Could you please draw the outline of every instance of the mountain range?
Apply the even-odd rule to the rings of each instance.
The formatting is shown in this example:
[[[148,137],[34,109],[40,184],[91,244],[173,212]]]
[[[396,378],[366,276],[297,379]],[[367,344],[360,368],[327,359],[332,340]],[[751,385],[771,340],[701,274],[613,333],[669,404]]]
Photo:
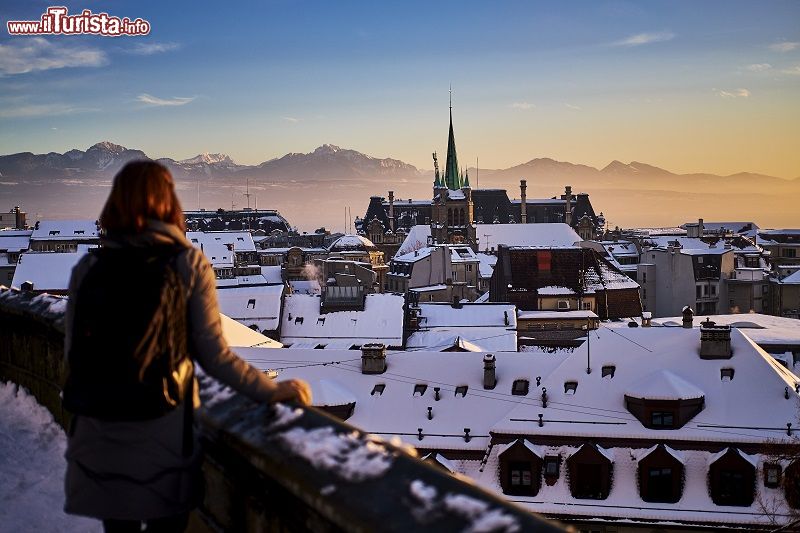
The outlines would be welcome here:
[[[563,193],[565,185],[571,185],[574,192],[589,192],[595,211],[604,211],[609,222],[625,226],[675,225],[701,216],[708,220],[753,220],[763,225],[793,227],[800,225],[794,199],[800,197],[800,178],[790,180],[761,174],[745,172],[724,176],[705,173],[679,174],[641,162],[624,163],[616,160],[601,168],[541,157],[504,169],[468,169],[473,188],[506,188],[510,197],[519,197],[519,179],[527,179],[529,198],[549,198]],[[326,227],[345,229],[353,215],[363,215],[371,195],[386,195],[392,189],[398,198],[431,198],[432,172],[395,159],[374,157],[327,143],[308,153],[291,153],[253,165],[240,165],[226,154],[204,153],[185,160],[157,159],[173,172],[183,206],[211,208],[248,205],[251,200],[258,206],[278,209],[293,223],[305,228]],[[86,149],[44,154],[22,153],[0,156],[0,210],[20,205],[33,212],[57,218],[81,216],[98,211],[104,202],[111,177],[128,161],[148,157],[143,151],[103,141]]]

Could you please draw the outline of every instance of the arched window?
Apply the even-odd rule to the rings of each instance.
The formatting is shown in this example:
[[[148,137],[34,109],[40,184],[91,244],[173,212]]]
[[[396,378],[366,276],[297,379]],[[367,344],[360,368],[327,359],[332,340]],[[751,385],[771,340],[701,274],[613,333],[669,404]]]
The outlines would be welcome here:
[[[453,224],[453,212],[451,208],[448,208],[447,213],[447,222],[448,226],[452,226]]]

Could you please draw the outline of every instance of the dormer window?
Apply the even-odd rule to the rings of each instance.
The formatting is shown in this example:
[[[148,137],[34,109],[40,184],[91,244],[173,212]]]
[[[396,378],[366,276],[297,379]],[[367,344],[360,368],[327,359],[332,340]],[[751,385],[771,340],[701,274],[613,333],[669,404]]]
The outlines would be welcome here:
[[[455,396],[461,396],[462,398],[465,397],[468,389],[468,385],[460,385],[456,387],[455,392]]]
[[[386,385],[383,383],[377,383],[379,384],[375,384],[371,392],[372,397],[373,396],[377,394],[378,396],[382,395],[385,389]]]
[[[612,365],[606,365],[602,367],[601,372],[601,377],[606,378],[606,377],[611,378],[615,377],[614,376],[616,367]]]
[[[565,394],[570,395],[574,395],[577,389],[578,383],[575,381],[569,381],[564,383],[564,390]]]
[[[720,376],[722,381],[732,381],[734,377],[734,369],[732,368],[724,368],[720,369]]]
[[[517,395],[524,396],[528,394],[529,390],[529,381],[525,379],[518,379],[513,382],[512,389],[512,395]]]
[[[413,396],[417,397],[418,396],[423,396],[425,393],[427,389],[427,385],[425,384],[415,384],[414,389]]]
[[[647,451],[639,461],[638,470],[640,497],[647,502],[676,503],[681,499],[683,486],[684,459],[681,453],[663,444],[654,447]]]
[[[661,428],[666,428],[670,429],[674,428],[674,424],[675,414],[673,411],[651,411],[651,426],[656,429]]]
[[[542,455],[541,448],[533,445],[528,441],[521,438],[511,443],[503,446],[498,455],[500,475],[500,482],[503,493],[511,495],[517,495],[534,496],[539,492],[542,468]]]
[[[627,410],[632,414],[647,428],[659,430],[671,430],[681,428],[698,413],[704,409],[704,392],[672,372],[664,370],[660,370],[646,376],[639,381],[630,386],[624,397]]]
[[[552,484],[559,477],[560,465],[560,456],[545,456],[544,461],[543,468],[543,472],[545,479],[548,484]]]
[[[753,458],[734,448],[728,448],[714,455],[709,470],[710,493],[713,501],[716,505],[735,506],[751,506],[754,500],[755,484],[755,467],[753,463]]]
[[[566,460],[569,476],[570,491],[573,497],[579,499],[590,499],[599,500],[607,498],[610,490],[611,482],[611,473],[613,465],[612,458],[608,451],[591,444],[585,444]]]

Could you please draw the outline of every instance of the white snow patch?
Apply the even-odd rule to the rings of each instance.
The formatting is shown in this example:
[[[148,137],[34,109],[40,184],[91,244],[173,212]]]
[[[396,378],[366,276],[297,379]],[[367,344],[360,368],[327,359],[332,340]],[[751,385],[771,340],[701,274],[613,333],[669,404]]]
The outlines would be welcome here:
[[[383,445],[367,440],[362,440],[356,432],[344,434],[335,432],[334,427],[323,427],[311,430],[294,428],[277,436],[278,440],[290,450],[308,460],[314,467],[332,472],[350,482],[358,482],[382,476],[390,467],[393,460]]]
[[[81,517],[64,514],[64,484],[66,436],[47,410],[36,402],[35,398],[12,383],[0,383],[0,486],[0,523],[4,531],[46,531],[50,532],[103,531],[100,522]]]
[[[489,510],[489,504],[465,495],[458,495],[448,494],[444,499],[445,508],[471,521],[470,525],[463,531],[467,533],[478,533],[503,531],[508,532],[518,532],[520,528],[518,521],[513,516],[509,515],[498,509]]]
[[[271,430],[283,427],[298,419],[303,415],[304,411],[302,408],[292,408],[281,403],[275,403],[272,407],[275,418],[269,425],[267,429]]]

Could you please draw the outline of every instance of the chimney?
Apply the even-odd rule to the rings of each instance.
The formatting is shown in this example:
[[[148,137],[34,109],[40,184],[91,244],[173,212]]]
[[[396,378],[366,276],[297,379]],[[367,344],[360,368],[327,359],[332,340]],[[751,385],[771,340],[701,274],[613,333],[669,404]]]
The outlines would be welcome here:
[[[526,204],[526,195],[527,183],[525,179],[521,179],[520,182],[521,206],[521,223],[527,223]]]
[[[572,193],[571,186],[565,186],[565,193],[564,197],[566,201],[565,204],[564,222],[568,225],[572,225],[572,213],[571,209],[572,197]]]
[[[651,323],[652,313],[646,311],[642,313],[642,321],[641,326],[644,327],[651,327]]]
[[[693,328],[693,318],[694,312],[688,305],[683,308],[682,313],[682,322],[683,328]]]
[[[386,358],[386,348],[384,344],[380,343],[367,343],[362,346],[362,374],[380,374],[386,371],[387,367]]]
[[[703,237],[704,233],[704,226],[703,219],[699,217],[698,222],[698,237]]]
[[[34,283],[31,281],[23,281],[20,286],[20,290],[23,292],[32,292],[34,289]]]
[[[700,331],[701,335],[700,354],[700,359],[730,359],[732,355],[730,334],[731,330],[731,326],[725,325],[718,326],[707,318],[701,325]]]
[[[484,389],[494,389],[497,383],[495,365],[495,356],[492,354],[486,354],[483,359],[484,367],[484,378],[483,383]]]
[[[388,191],[389,199],[389,212],[388,216],[389,216],[390,229],[393,233],[395,231],[394,210],[394,191]]]

